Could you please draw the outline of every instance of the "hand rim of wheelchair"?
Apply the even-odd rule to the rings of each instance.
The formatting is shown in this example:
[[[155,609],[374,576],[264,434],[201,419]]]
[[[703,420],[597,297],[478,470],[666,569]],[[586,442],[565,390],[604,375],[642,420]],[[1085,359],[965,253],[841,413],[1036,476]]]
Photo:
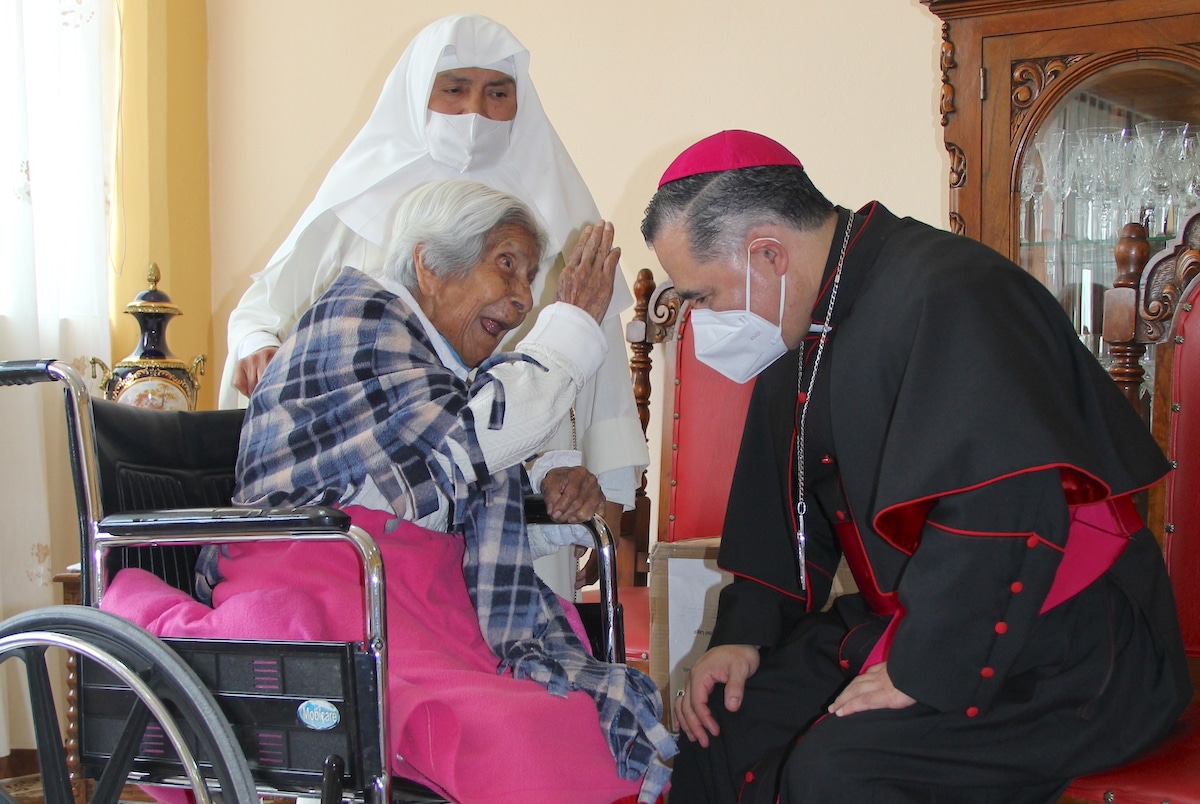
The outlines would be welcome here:
[[[211,804],[206,784],[179,728],[161,701],[140,677],[114,656],[77,637],[48,631],[27,631],[0,638],[0,661],[18,653],[26,648],[43,647],[57,647],[69,650],[98,662],[130,688],[148,707],[174,748],[197,797],[204,804]]]
[[[178,726],[178,718],[165,709],[163,695],[180,709],[180,716],[194,731],[211,764],[224,797],[238,804],[256,804],[258,797],[248,764],[229,724],[211,694],[196,675],[166,644],[145,630],[117,616],[89,607],[51,606],[24,612],[0,623],[0,664],[15,655],[25,662],[27,675],[39,669],[30,666],[31,648],[60,647],[88,657],[122,680],[158,721],[180,759],[192,789],[202,804],[211,804],[208,786]],[[41,745],[63,745],[53,698],[48,698],[49,711],[56,713],[48,734],[38,734],[39,758],[44,778],[48,770],[63,775],[60,781],[42,779],[46,804],[58,804],[49,785],[60,784],[58,795],[66,794],[66,804],[72,803],[64,756],[43,760]],[[153,684],[143,679],[132,666],[151,671]],[[31,709],[48,703],[35,697],[31,682]],[[40,653],[40,671],[46,673],[45,650]],[[118,794],[124,785],[124,773],[114,792]]]

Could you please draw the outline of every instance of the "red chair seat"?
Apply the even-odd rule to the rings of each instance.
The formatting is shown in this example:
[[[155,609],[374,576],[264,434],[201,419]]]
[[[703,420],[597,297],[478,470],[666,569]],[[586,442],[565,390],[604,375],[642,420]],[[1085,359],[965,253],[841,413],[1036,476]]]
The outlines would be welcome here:
[[[624,632],[627,661],[640,663],[648,660],[650,651],[650,633],[649,588],[644,586],[637,587],[619,587],[618,598],[622,606],[624,615]],[[598,602],[599,596],[597,590],[587,590],[582,593],[582,602]]]
[[[1139,758],[1117,769],[1077,778],[1064,794],[1064,798],[1121,804],[1200,804],[1200,701],[1193,701],[1165,740],[1159,745]]]

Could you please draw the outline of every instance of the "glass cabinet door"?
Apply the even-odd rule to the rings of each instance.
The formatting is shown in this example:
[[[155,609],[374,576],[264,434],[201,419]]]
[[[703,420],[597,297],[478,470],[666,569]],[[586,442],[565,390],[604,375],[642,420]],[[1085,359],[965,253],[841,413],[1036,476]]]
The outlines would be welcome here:
[[[1073,321],[1082,341],[1107,365],[1105,346],[1102,338],[1104,295],[1115,279],[1114,247],[1124,224],[1135,221],[1147,227],[1152,251],[1158,251],[1174,236],[1185,211],[1200,204],[1200,70],[1173,61],[1148,59],[1117,64],[1094,74],[1059,99],[1028,139],[1016,163],[1014,202],[1017,206],[1017,242],[1020,265],[1040,279],[1055,295]]]

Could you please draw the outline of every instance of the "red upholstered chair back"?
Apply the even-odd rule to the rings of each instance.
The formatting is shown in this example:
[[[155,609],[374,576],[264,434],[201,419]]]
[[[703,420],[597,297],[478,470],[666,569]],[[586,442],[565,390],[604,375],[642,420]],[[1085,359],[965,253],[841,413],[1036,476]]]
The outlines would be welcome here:
[[[653,345],[660,345],[659,360],[663,368],[661,386],[654,389],[654,408],[662,419],[659,467],[659,494],[655,504],[658,542],[653,560],[649,559],[650,515],[644,480],[633,511],[625,514],[630,526],[628,540],[636,546],[639,566],[646,566],[650,595],[638,595],[638,588],[622,588],[620,594],[625,613],[627,655],[637,655],[635,632],[648,638],[646,657],[650,673],[664,694],[664,712],[669,712],[672,677],[683,660],[675,651],[685,640],[674,640],[669,637],[670,601],[679,599],[668,584],[670,558],[712,559],[722,530],[730,487],[753,383],[738,385],[696,360],[687,313],[668,278],[659,286],[650,270],[642,269],[634,284],[635,309],[626,331],[632,354],[630,363],[634,394],[644,432],[650,420]],[[689,585],[679,591],[685,593],[684,612],[692,611],[697,595],[705,601],[711,599],[705,587]],[[683,629],[685,635],[699,635],[711,620],[698,620]]]
[[[1147,525],[1163,545],[1195,688],[1200,680],[1200,318],[1194,315],[1200,299],[1200,207],[1183,216],[1179,235],[1154,257],[1144,228],[1136,224],[1125,225],[1116,248],[1117,277],[1105,297],[1104,337],[1114,363],[1108,371],[1130,402],[1144,410],[1142,359],[1148,343],[1154,345],[1154,383],[1150,420],[1152,434],[1174,465],[1164,481],[1149,489]],[[1200,802],[1200,692],[1161,744],[1124,766],[1079,778],[1072,782],[1060,802]]]
[[[618,575],[621,585],[620,597],[625,613],[626,648],[633,664],[646,661],[655,680],[667,690],[666,589],[665,574],[653,583],[662,587],[652,594],[662,596],[654,624],[651,620],[652,601],[649,588],[651,520],[657,518],[657,542],[672,542],[721,535],[731,480],[753,383],[737,385],[696,360],[686,313],[669,279],[658,286],[650,269],[641,269],[634,284],[635,307],[625,332],[632,353],[630,365],[634,396],[644,433],[649,426],[652,386],[653,346],[659,344],[664,380],[654,394],[654,407],[663,420],[659,462],[660,484],[653,518],[644,475],[632,509],[623,517],[618,555]],[[629,553],[630,580],[621,579],[622,552]]]
[[[672,395],[671,406],[663,412],[670,416],[669,427],[664,427],[662,498],[659,507],[659,540],[670,542],[721,535],[733,470],[740,444],[746,413],[754,383],[737,384],[697,360],[694,352],[692,330],[686,308],[680,316],[675,341],[667,344],[667,352],[673,352],[674,360],[667,359],[667,393]],[[671,362],[674,366],[674,376],[671,380]]]
[[[659,460],[660,477],[656,532],[659,543],[720,536],[753,382],[738,385],[696,360],[687,311],[668,278],[658,285],[650,269],[641,269],[634,284],[635,308],[625,332],[632,352],[630,364],[634,393],[644,432],[650,421],[652,352],[655,344],[661,345],[662,388],[654,390],[654,406],[663,420]],[[640,564],[649,540],[649,517],[631,518],[629,540],[638,543]],[[644,479],[638,494],[637,512],[648,513]]]
[[[1175,469],[1167,475],[1162,502],[1164,546],[1188,656],[1200,658],[1200,319],[1195,309],[1200,302],[1200,276],[1196,276],[1181,295],[1171,330],[1156,348],[1156,401],[1153,426]]]

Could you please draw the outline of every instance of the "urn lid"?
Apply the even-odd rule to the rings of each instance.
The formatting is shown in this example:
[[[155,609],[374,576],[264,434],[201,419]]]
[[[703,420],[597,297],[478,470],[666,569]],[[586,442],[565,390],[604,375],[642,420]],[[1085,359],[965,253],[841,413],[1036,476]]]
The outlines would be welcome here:
[[[161,278],[161,273],[156,263],[151,263],[147,272],[147,280],[149,284],[149,288],[139,293],[125,308],[125,312],[135,315],[142,314],[158,314],[171,316],[183,314],[181,309],[171,301],[170,297],[165,292],[158,290],[157,285]]]

